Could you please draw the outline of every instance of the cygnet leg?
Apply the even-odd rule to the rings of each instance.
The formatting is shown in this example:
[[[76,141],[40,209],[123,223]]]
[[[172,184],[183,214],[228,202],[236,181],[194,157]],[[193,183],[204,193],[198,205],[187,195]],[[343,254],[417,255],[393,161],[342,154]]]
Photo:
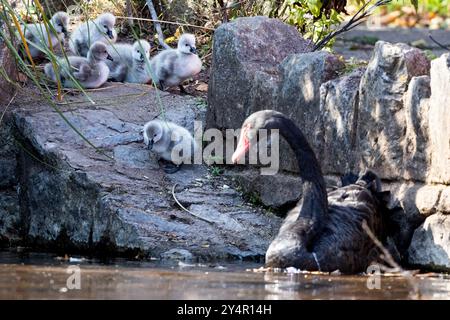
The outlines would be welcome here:
[[[160,80],[158,85],[158,89],[162,91],[164,91],[164,81],[162,80]]]
[[[168,174],[172,174],[178,172],[180,169],[181,165],[177,165],[172,162],[168,161],[164,159],[159,159],[159,161],[158,161],[164,172]]]

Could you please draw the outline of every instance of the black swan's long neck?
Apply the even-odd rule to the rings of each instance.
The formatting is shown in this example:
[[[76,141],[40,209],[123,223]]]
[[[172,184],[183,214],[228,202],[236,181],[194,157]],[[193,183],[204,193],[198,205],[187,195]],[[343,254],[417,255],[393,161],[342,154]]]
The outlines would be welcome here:
[[[288,143],[294,152],[297,160],[303,189],[300,209],[299,213],[299,217],[311,219],[311,232],[317,231],[322,221],[328,210],[327,194],[324,180],[319,163],[313,151],[305,137],[299,128],[289,119],[281,115],[276,115],[269,119],[266,128],[279,129],[279,133]]]

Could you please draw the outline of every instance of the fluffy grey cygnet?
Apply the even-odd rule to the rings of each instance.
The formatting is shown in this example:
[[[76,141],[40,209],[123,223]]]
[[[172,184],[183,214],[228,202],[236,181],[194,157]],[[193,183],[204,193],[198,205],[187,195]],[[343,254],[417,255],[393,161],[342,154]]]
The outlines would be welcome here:
[[[190,132],[184,128],[174,123],[156,119],[145,124],[143,132],[144,136],[144,142],[148,149],[156,153],[161,159],[165,160],[163,168],[166,173],[173,173],[177,172],[183,163],[190,164],[198,147],[196,142]]]
[[[69,65],[64,57],[57,60],[62,85],[67,88],[75,88],[77,87],[74,81],[70,78],[69,72],[77,80],[82,87],[88,89],[97,88],[104,84],[107,80],[109,75],[109,69],[105,62],[108,59],[112,59],[108,52],[105,44],[101,42],[95,42],[90,49],[87,58],[76,56],[72,56],[68,57]],[[47,63],[44,68],[45,74],[51,79],[56,82],[58,80],[52,63]]]
[[[185,91],[181,84],[186,80],[201,72],[202,62],[196,53],[196,41],[194,35],[190,34],[183,34],[179,40],[177,49],[168,49],[161,52],[151,60],[151,67],[153,79],[158,86],[163,90],[168,87],[179,86],[181,91],[185,93]]]
[[[100,41],[107,44],[116,42],[117,38],[117,33],[114,28],[116,20],[115,16],[110,13],[103,13],[94,20],[82,23],[72,34],[69,41],[69,47],[73,54],[86,57],[90,47],[95,42]]]
[[[150,63],[150,52],[151,46],[146,40],[138,40],[132,45],[130,44],[120,43],[108,46],[108,51],[113,58],[113,61],[107,61],[107,64],[110,69],[110,79],[121,82],[140,83],[148,83],[151,79],[151,74],[149,71],[148,67]]]
[[[68,35],[69,16],[64,12],[57,12],[52,17],[50,21],[54,31],[49,27],[50,40],[44,23],[28,24],[20,26],[27,42],[29,50],[32,58],[41,58],[45,56],[45,53],[38,47],[46,48],[50,48],[50,41],[54,50],[60,49],[60,43],[64,44],[65,37]]]

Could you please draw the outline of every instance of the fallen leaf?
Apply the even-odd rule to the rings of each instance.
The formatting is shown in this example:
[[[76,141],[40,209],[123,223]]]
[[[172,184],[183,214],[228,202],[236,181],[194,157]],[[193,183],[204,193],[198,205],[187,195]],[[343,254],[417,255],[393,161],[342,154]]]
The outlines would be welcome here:
[[[204,92],[208,91],[208,84],[204,83],[200,83],[200,84],[196,86],[196,90],[199,91]]]

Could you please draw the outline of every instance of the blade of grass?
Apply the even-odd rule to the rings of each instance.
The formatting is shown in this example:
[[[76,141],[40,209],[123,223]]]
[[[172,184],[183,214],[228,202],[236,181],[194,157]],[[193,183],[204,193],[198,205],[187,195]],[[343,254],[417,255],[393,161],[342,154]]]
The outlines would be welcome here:
[[[28,44],[25,37],[21,27],[14,13],[10,12],[10,14],[16,27],[19,34],[25,50],[34,70],[35,70],[36,67],[34,61],[32,57],[29,49]]]
[[[54,52],[54,50],[50,32],[49,27],[50,22],[47,17],[42,6],[39,1],[40,0],[34,0],[34,4],[35,3],[43,18],[43,23],[46,30],[48,41],[49,47],[51,52]],[[57,99],[58,101],[62,101],[62,97],[61,92],[62,91],[61,80],[59,76],[56,77],[57,81]],[[50,59],[56,74],[58,73],[58,67],[55,59]]]

